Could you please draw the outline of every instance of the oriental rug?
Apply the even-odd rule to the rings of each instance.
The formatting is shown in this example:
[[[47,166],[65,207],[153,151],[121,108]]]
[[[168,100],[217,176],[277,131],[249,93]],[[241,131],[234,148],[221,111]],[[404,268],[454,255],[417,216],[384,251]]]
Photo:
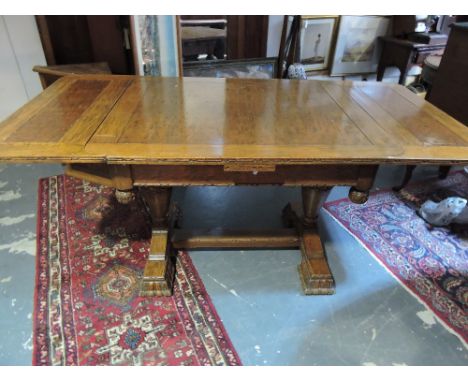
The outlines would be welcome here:
[[[33,365],[240,365],[239,358],[188,255],[182,252],[178,255],[176,280],[173,297],[142,298],[138,296],[140,278],[148,255],[150,234],[148,220],[143,207],[137,199],[128,205],[120,205],[114,200],[112,189],[65,176],[56,176],[40,180],[39,187],[36,276],[33,339]]]
[[[468,175],[463,172],[454,172],[445,180],[432,178],[420,183],[411,184],[398,193],[390,191],[381,191],[372,193],[367,203],[360,205],[351,203],[347,198],[324,204],[324,209],[362,244],[400,283],[433,312],[442,324],[466,343],[468,339],[468,236],[466,230],[455,227],[433,227],[426,223],[417,213],[419,205],[430,198],[437,202],[449,196],[468,197]]]

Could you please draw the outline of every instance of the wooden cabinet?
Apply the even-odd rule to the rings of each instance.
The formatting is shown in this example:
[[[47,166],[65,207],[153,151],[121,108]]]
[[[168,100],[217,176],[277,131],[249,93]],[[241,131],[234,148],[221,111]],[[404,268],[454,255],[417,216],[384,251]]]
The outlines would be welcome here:
[[[453,24],[445,53],[440,63],[431,91],[427,96],[427,100],[464,124],[468,126],[468,27],[468,22]]]

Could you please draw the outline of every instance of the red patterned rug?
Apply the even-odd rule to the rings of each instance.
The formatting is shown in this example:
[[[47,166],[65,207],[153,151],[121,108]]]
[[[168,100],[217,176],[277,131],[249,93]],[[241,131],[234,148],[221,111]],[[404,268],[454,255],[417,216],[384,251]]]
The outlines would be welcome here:
[[[110,189],[65,176],[57,176],[40,180],[39,190],[36,279],[33,342],[33,365],[240,365],[239,358],[188,255],[182,252],[178,258],[176,280],[173,297],[138,298],[139,282],[148,253],[149,237],[148,222],[141,206],[136,201],[124,207],[115,202]]]
[[[444,228],[429,226],[417,213],[418,205],[429,198],[438,201],[450,196],[462,196],[466,198],[468,194],[468,175],[463,172],[455,172],[443,181],[433,178],[421,183],[408,186],[398,194],[391,191],[382,191],[373,193],[366,204],[360,205],[351,203],[347,198],[324,204],[325,210],[343,226],[396,278],[415,296],[427,306],[445,326],[460,338],[466,344],[468,337],[468,236],[466,230],[458,230],[454,227]]]

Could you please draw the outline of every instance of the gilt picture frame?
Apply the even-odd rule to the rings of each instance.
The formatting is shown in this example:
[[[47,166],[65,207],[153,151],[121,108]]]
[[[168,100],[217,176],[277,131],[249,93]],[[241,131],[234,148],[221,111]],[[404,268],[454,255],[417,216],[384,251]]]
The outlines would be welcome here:
[[[301,16],[300,49],[300,61],[304,66],[306,71],[316,71],[325,70],[329,68],[335,43],[339,16]]]
[[[340,19],[335,49],[330,74],[332,76],[340,76],[352,74],[374,73],[377,69],[378,61],[381,52],[377,37],[387,35],[389,30],[390,18],[383,16],[341,16]]]

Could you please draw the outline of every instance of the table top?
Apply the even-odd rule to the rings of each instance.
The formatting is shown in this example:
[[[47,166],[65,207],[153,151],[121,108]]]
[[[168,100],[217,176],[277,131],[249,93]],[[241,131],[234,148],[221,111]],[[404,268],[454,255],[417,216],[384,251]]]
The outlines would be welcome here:
[[[262,164],[298,164],[351,163],[374,164],[392,163],[409,164],[468,164],[468,128],[400,85],[369,82],[195,78],[171,78],[103,75],[73,75],[60,79],[0,124],[0,161],[35,162],[158,164],[229,164],[235,162]]]

